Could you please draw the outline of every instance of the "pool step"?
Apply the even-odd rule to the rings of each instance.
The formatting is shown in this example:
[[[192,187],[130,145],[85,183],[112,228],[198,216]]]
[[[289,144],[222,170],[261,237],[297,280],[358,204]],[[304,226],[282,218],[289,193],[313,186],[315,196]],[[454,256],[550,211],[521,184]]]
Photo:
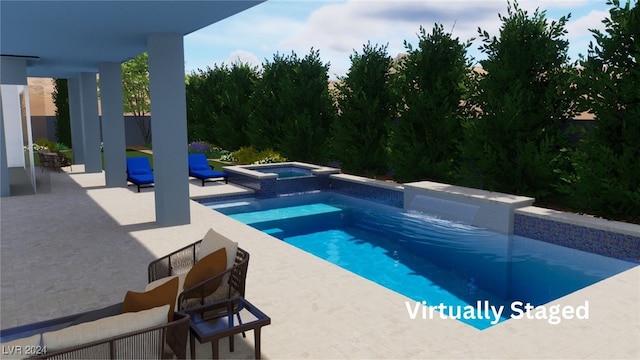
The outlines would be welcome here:
[[[273,236],[277,236],[285,232],[282,229],[278,228],[268,228],[270,229],[260,230],[265,233]]]
[[[296,218],[325,214],[340,213],[342,209],[327,204],[317,203],[317,204],[294,206],[276,209],[264,210],[240,214],[228,215],[232,218],[249,225]]]

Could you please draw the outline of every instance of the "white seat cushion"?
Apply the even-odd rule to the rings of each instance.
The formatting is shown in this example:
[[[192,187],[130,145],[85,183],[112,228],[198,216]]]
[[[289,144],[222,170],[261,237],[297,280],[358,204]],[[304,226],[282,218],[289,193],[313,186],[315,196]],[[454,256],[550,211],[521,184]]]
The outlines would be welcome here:
[[[42,334],[42,345],[47,347],[47,351],[55,351],[96,341],[151,327],[162,325],[167,323],[167,315],[170,305],[163,306],[143,311],[126,313],[72,326],[59,330]]]

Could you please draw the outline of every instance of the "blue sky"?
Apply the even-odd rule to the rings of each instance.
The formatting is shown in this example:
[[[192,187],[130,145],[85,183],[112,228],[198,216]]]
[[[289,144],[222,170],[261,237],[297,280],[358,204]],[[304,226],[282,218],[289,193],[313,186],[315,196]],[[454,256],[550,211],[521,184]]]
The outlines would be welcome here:
[[[478,60],[486,57],[476,49],[480,44],[477,31],[478,27],[492,35],[498,36],[501,23],[497,14],[507,15],[507,0],[345,0],[337,1],[321,0],[269,0],[248,10],[186,36],[184,41],[186,73],[218,64],[229,64],[238,60],[258,66],[266,60],[272,61],[274,53],[289,54],[293,51],[300,57],[307,55],[311,48],[318,49],[323,62],[330,63],[330,78],[346,75],[350,64],[349,56],[356,51],[361,52],[363,44],[369,41],[373,44],[388,44],[388,52],[391,57],[406,51],[403,43],[406,39],[412,45],[417,45],[420,24],[430,33],[435,22],[443,24],[444,28],[462,41],[472,38],[477,39],[469,49],[469,55]],[[547,11],[547,19],[554,20],[572,13],[567,26],[571,60],[577,60],[579,53],[586,54],[589,42],[594,39],[588,29],[603,29],[602,20],[608,16],[608,7],[605,0],[519,0],[520,7],[532,14],[536,8]]]

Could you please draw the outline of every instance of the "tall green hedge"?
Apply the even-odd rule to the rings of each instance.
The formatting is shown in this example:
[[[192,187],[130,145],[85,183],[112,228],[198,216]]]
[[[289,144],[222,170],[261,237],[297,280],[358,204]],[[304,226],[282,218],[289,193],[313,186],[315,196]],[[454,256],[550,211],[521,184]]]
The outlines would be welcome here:
[[[582,63],[583,69],[580,84],[584,95],[581,99],[582,109],[592,111],[596,118],[596,126],[591,130],[574,155],[575,173],[574,181],[569,181],[566,191],[571,197],[578,208],[597,214],[640,222],[640,67],[637,62],[640,57],[640,8],[637,3],[632,7],[629,2],[622,6],[618,0],[607,2],[612,6],[609,18],[604,20],[605,31],[593,31],[596,43],[590,45],[589,55]]]
[[[259,150],[271,148],[289,159],[317,163],[326,161],[330,126],[335,116],[335,109],[328,88],[328,64],[323,63],[317,50],[312,49],[304,58],[299,58],[294,52],[289,55],[274,54],[274,59],[263,64],[262,76],[251,99],[252,110],[247,129],[251,144]]]
[[[55,114],[56,118],[55,134],[57,142],[61,143],[70,148],[72,148],[70,119],[68,91],[67,79],[54,79],[54,89],[52,95],[53,101],[56,108]]]
[[[424,28],[420,28],[418,47],[414,48],[411,44],[405,41],[408,55],[400,60],[396,85],[399,97],[405,102],[399,107],[399,117],[393,130],[392,165],[399,181],[430,180],[450,182],[455,178],[455,167],[459,157],[458,145],[463,136],[461,123],[464,108],[460,105],[466,95],[471,65],[465,56],[469,43],[464,44],[446,32],[441,24],[435,24],[431,33],[427,34]]]
[[[191,141],[204,140],[226,149],[236,149],[250,145],[247,133],[247,125],[251,109],[250,98],[254,91],[258,76],[257,68],[243,63],[234,63],[229,67],[225,65],[215,65],[213,69],[209,68],[205,71],[201,70],[194,72],[187,77],[186,91],[187,97],[188,135]]]
[[[469,104],[476,111],[465,123],[465,135],[462,145],[463,159],[460,163],[460,178],[465,185],[496,191],[542,198],[554,196],[560,178],[557,169],[569,167],[562,150],[570,146],[568,133],[565,129],[576,112],[577,92],[575,88],[576,68],[568,63],[568,41],[564,38],[568,16],[552,22],[547,21],[545,12],[536,10],[531,16],[515,4],[509,4],[507,16],[498,15],[502,23],[499,37],[491,36],[485,31],[478,29],[482,42],[481,51],[487,55],[487,59],[480,62],[485,72],[476,74],[475,87],[470,95]]]
[[[390,125],[396,114],[396,102],[390,82],[390,71],[392,60],[388,55],[386,46],[373,46],[369,43],[363,46],[362,54],[355,52],[350,56],[351,66],[346,76],[340,79],[336,86],[337,90],[338,117],[333,123],[331,134],[332,157],[340,162],[342,169],[352,173],[373,175],[386,173],[389,165],[388,158],[389,151]]]

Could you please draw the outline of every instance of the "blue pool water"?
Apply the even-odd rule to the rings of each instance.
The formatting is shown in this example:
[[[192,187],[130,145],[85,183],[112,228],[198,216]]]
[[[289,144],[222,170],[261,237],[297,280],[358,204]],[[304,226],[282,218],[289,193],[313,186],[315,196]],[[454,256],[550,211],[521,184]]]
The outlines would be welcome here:
[[[431,218],[418,213],[408,213],[400,209],[332,192],[319,193],[260,200],[251,199],[222,203],[208,203],[207,206],[341,267],[419,302],[424,300],[430,305],[444,304],[454,306],[476,305],[478,301],[489,301],[491,305],[506,307],[500,321],[510,318],[510,305],[515,301],[529,302],[536,307],[638,265],[518,236],[508,236],[462,224]],[[483,319],[460,319],[480,330],[492,326],[491,321]]]
[[[282,179],[300,177],[311,176],[312,172],[308,169],[291,166],[284,167],[267,167],[254,169],[254,170],[265,173],[273,173],[277,174],[277,179]]]

